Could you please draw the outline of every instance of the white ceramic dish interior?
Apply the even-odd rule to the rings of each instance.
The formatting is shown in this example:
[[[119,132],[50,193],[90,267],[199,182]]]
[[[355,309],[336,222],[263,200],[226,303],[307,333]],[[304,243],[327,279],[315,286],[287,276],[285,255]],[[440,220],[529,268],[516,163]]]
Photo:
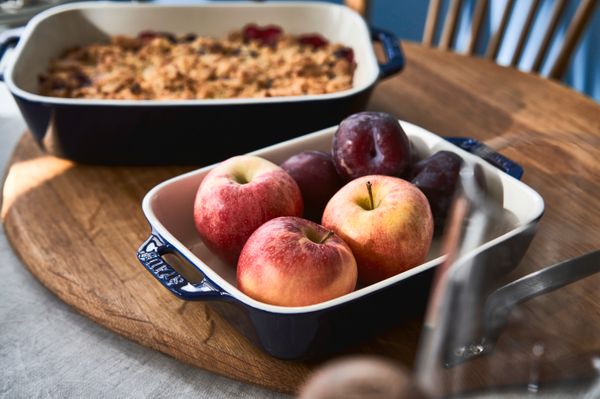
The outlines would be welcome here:
[[[299,313],[319,310],[353,300],[438,265],[443,259],[439,254],[439,242],[434,240],[427,261],[421,265],[377,283],[329,301],[314,305],[299,307],[286,307],[269,305],[252,299],[236,288],[236,277],[234,267],[223,263],[206,248],[196,232],[192,216],[194,198],[198,187],[204,176],[215,165],[211,165],[170,179],[158,185],[148,192],[143,200],[143,211],[153,229],[210,279],[238,300],[256,308],[279,313]],[[510,227],[498,236],[491,239],[473,251],[474,254],[496,245],[522,232],[531,223],[540,218],[544,210],[543,198],[529,186],[497,169],[482,159],[459,148],[440,137],[422,128],[404,121],[399,121],[422,157],[440,150],[447,150],[459,154],[465,161],[478,163],[483,166],[489,187],[494,187],[494,196],[503,203],[504,210],[512,219]],[[336,126],[262,149],[251,153],[279,164],[292,155],[303,150],[316,150],[329,151]]]
[[[23,33],[5,73],[5,80],[11,92],[26,99],[59,104],[95,104],[110,105],[153,104],[196,105],[241,104],[308,101],[348,96],[366,89],[376,82],[380,72],[367,25],[361,16],[347,7],[326,2],[220,2],[216,1],[194,5],[178,5],[102,2],[73,3],[54,7],[39,14],[31,19]],[[353,49],[357,65],[352,89],[327,94],[264,98],[181,100],[101,100],[56,98],[37,95],[37,76],[44,72],[51,58],[56,57],[69,47],[80,46],[100,41],[106,42],[111,35],[122,34],[135,36],[141,31],[150,29],[178,34],[191,33],[215,37],[224,37],[230,32],[241,28],[248,23],[280,25],[286,32],[294,34],[319,33],[332,42],[340,43]]]

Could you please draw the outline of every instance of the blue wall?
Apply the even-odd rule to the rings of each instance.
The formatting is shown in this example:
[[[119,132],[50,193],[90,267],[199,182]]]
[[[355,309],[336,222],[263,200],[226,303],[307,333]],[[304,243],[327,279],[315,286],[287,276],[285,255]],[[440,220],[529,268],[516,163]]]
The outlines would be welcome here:
[[[563,80],[568,85],[600,102],[600,6],[597,6],[587,28],[584,33]],[[373,0],[372,24],[391,30],[401,38],[416,41],[421,41],[429,1],[393,0]],[[519,34],[532,0],[518,0],[514,8],[511,21],[507,28],[506,38],[498,56],[497,63],[504,65],[509,63]],[[525,71],[529,70],[535,57],[534,46],[542,40],[544,20],[549,19],[554,0],[543,0],[522,58],[519,68]],[[498,25],[506,0],[491,0],[488,12],[490,17],[484,28],[484,36],[478,50],[482,51],[490,34]],[[476,0],[464,0],[461,19],[456,38],[457,51],[464,49],[469,32],[468,16],[472,13]],[[558,28],[556,37],[550,49],[549,54],[542,67],[542,75],[547,75],[551,62],[556,56],[567,26],[567,20],[563,18]],[[566,14],[569,19],[575,12],[579,1],[569,1]],[[443,3],[446,8],[448,0]]]

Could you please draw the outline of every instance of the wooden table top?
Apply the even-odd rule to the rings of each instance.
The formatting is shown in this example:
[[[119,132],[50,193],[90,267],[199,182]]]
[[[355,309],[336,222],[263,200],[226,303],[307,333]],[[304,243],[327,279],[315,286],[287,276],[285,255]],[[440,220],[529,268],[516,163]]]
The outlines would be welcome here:
[[[441,135],[475,137],[523,166],[525,172],[521,180],[538,192],[544,199],[545,211],[531,245],[522,262],[509,278],[514,279],[553,264],[600,248],[600,105],[559,82],[498,65],[488,61],[404,42],[408,65],[402,74],[380,84],[369,105],[369,109],[386,111]],[[571,363],[589,363],[590,354],[600,352],[600,340],[597,333],[600,325],[600,276],[594,275],[525,303],[514,318],[512,331],[497,344],[506,357],[513,355],[518,338],[527,343],[546,343],[547,375],[555,374],[557,378],[577,378],[577,373],[586,374],[581,370],[570,375],[556,369]],[[494,363],[482,358],[473,367],[485,386],[501,383],[497,370],[484,378],[485,370],[494,370]]]
[[[137,247],[148,235],[148,227],[138,205],[148,190],[161,181],[183,172],[187,168],[110,168],[82,166],[43,155],[27,134],[16,149],[5,186],[2,214],[8,237],[26,265],[48,288],[88,317],[133,340],[196,366],[284,392],[294,392],[320,363],[288,362],[272,359],[251,348],[223,322],[211,314],[203,304],[182,305],[165,290],[134,279],[143,270],[131,256],[129,246]],[[408,64],[401,74],[378,83],[368,106],[370,110],[384,111],[441,135],[474,137],[486,143],[523,166],[525,171],[522,181],[538,192],[545,200],[545,212],[531,246],[514,278],[600,247],[600,132],[600,104],[559,83],[494,64],[486,60],[467,57],[407,42],[403,44]],[[542,331],[548,336],[562,340],[567,326],[600,325],[600,277],[592,276],[532,302],[519,311],[519,319],[528,321],[529,331]],[[413,367],[422,320],[408,320],[405,324],[356,348],[351,352],[385,355]],[[99,262],[97,267],[124,265],[132,270],[121,271],[123,292],[114,297],[108,289],[90,291],[74,280],[74,273],[86,270],[60,270],[66,258],[72,266],[80,261]],[[49,212],[31,212],[44,200],[44,206],[66,206],[69,192],[95,204],[94,208],[71,206],[68,235],[57,237],[47,233],[62,222]],[[153,304],[135,302],[135,296],[126,289],[149,290],[162,301],[164,307],[178,310],[165,312],[165,320],[147,320],[143,310]],[[567,332],[571,347],[583,353],[600,349],[600,334],[587,334],[583,340],[576,332]],[[123,189],[109,197],[99,190],[94,198],[79,194],[101,186],[102,181]],[[118,222],[118,236],[110,237],[98,224],[98,220]],[[166,317],[179,317],[186,326],[183,332],[168,329],[172,321]],[[205,336],[188,326],[196,319],[210,326]],[[200,348],[198,355],[177,347],[183,341],[190,348]],[[118,208],[112,201],[127,200],[129,206]],[[489,384],[489,377],[478,375],[479,385]],[[89,254],[104,248],[103,256],[95,259]],[[121,253],[113,238],[129,251]],[[185,333],[197,335],[186,342]],[[223,356],[231,356],[232,362],[223,361]],[[48,262],[53,265],[50,276]],[[107,286],[115,282],[107,278]]]

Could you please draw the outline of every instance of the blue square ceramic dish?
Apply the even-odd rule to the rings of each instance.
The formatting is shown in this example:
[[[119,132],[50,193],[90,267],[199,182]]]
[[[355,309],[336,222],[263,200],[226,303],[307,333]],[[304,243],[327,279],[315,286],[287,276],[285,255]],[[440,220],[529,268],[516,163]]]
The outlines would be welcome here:
[[[425,308],[434,268],[443,260],[439,251],[439,237],[435,238],[426,262],[414,268],[372,285],[360,288],[344,296],[319,304],[300,307],[280,307],[259,302],[249,297],[236,288],[235,268],[220,261],[204,246],[195,229],[192,213],[194,197],[199,184],[212,166],[208,166],[163,182],[148,192],[143,201],[143,211],[150,224],[152,231],[150,238],[139,247],[138,258],[144,267],[165,287],[183,300],[212,301],[212,306],[253,343],[275,357],[287,359],[302,359],[319,357],[339,350],[401,320],[406,314]],[[507,217],[503,226],[474,252],[486,263],[486,272],[499,277],[513,269],[524,254],[530,242],[538,220],[543,215],[544,203],[539,194],[517,179],[497,168],[491,163],[518,174],[522,173],[518,166],[498,154],[493,154],[487,162],[445,139],[409,123],[401,121],[402,126],[422,158],[441,149],[458,153],[465,161],[482,164],[489,190],[502,205]],[[299,151],[309,149],[329,151],[336,126],[253,152],[278,164]],[[164,254],[176,253],[189,262],[203,277],[196,284],[189,281],[165,261]],[[504,250],[510,250],[510,258],[497,255]],[[398,306],[407,303],[413,308]],[[461,144],[461,140],[455,138],[454,143]]]
[[[22,32],[0,36],[0,58],[3,49],[19,40],[4,75],[7,86],[15,99],[31,132],[40,145],[50,154],[84,163],[105,164],[180,164],[207,165],[229,156],[254,150],[335,124],[350,114],[363,110],[375,85],[382,79],[401,71],[405,63],[399,41],[390,32],[368,27],[361,16],[347,7],[325,2],[215,2],[189,5],[174,5],[139,3],[99,2],[72,3],[51,8],[34,17]],[[352,48],[357,66],[351,89],[326,94],[260,98],[203,99],[177,100],[125,100],[62,98],[43,96],[38,93],[38,76],[45,71],[51,58],[59,56],[65,49],[97,42],[107,42],[112,35],[136,35],[144,29],[181,34],[194,33],[200,36],[223,37],[249,23],[280,25],[285,32],[296,34],[319,33],[332,42],[341,43]],[[384,64],[379,64],[373,49],[373,40],[381,42],[388,58]]]

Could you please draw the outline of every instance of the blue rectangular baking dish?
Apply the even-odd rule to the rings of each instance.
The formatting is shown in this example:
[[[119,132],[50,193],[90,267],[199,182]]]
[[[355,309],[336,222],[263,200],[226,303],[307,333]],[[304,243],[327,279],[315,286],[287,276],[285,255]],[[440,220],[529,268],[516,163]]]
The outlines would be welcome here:
[[[372,285],[360,288],[349,294],[320,304],[300,307],[284,307],[265,304],[250,298],[236,288],[234,267],[223,263],[205,247],[195,230],[192,214],[194,196],[203,177],[213,166],[208,166],[167,180],[150,190],[144,198],[142,208],[152,230],[150,237],[140,246],[137,256],[142,265],[169,291],[183,300],[211,301],[211,306],[250,341],[267,353],[280,359],[313,359],[332,354],[399,322],[408,316],[421,313],[425,308],[434,269],[443,259],[439,251],[440,237],[435,238],[426,263]],[[485,262],[486,281],[496,281],[517,266],[528,247],[544,209],[543,201],[539,194],[516,178],[521,176],[522,170],[517,164],[496,153],[485,151],[485,160],[466,151],[461,146],[471,150],[484,145],[474,140],[457,138],[445,139],[407,122],[399,121],[421,158],[438,150],[448,150],[458,153],[465,161],[479,163],[483,168],[488,189],[504,209],[506,218],[484,244],[473,250],[478,262]],[[297,152],[310,149],[329,151],[336,126],[287,141],[253,152],[278,164]],[[165,259],[165,255],[173,253],[184,259],[201,277],[198,282],[190,282]]]
[[[400,72],[404,66],[404,58],[399,42],[390,32],[368,27],[361,16],[345,6],[323,2],[211,2],[194,5],[176,5],[104,2],[82,2],[54,7],[35,16],[22,31],[3,34],[0,52],[18,42],[3,77],[35,139],[49,154],[83,163],[100,164],[143,165],[177,164],[206,165],[232,155],[251,151],[335,124],[350,114],[363,110],[375,85],[383,79]],[[50,59],[57,56],[66,48],[106,40],[114,34],[137,35],[140,31],[151,30],[183,34],[192,32],[202,36],[223,37],[230,32],[241,28],[248,23],[277,24],[290,33],[319,33],[331,41],[352,47],[357,65],[352,89],[328,94],[264,98],[208,99],[168,101],[164,100],[105,100],[57,98],[39,95],[37,89],[38,76],[44,72]],[[383,64],[378,63],[372,44],[373,40],[381,42],[388,60]]]

